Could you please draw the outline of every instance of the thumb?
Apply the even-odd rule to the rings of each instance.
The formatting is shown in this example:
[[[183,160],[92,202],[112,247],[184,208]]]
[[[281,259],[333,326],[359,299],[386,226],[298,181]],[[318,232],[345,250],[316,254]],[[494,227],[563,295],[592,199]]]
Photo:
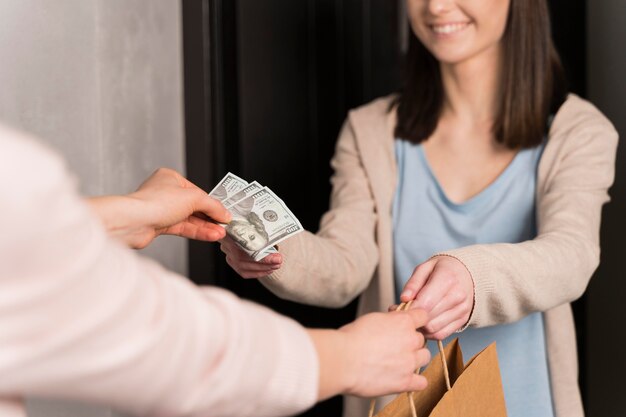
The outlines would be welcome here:
[[[221,202],[205,194],[200,200],[196,206],[194,211],[199,211],[217,222],[222,223],[229,223],[232,217],[230,212],[223,206]]]
[[[437,262],[437,259],[432,259],[417,266],[412,275],[407,282],[400,297],[402,302],[407,302],[414,299],[419,291],[424,285],[432,272]]]

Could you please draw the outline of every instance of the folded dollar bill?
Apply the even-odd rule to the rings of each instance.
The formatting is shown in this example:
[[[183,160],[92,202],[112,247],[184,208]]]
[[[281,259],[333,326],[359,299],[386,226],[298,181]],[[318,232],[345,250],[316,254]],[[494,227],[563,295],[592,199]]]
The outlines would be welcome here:
[[[224,226],[228,235],[247,253],[256,261],[260,260],[271,253],[276,253],[275,245],[284,240],[302,231],[302,225],[281,199],[276,196],[269,188],[263,186],[255,181],[250,183],[229,172],[208,195],[221,201],[232,214],[232,221]]]

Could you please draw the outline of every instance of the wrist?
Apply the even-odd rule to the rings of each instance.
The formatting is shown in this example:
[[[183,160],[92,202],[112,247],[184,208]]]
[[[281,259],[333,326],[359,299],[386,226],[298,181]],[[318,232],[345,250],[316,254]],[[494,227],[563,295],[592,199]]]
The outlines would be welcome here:
[[[306,329],[313,342],[318,356],[319,364],[318,401],[321,401],[336,395],[344,393],[350,393],[355,384],[352,380],[356,374],[355,370],[350,369],[350,358],[351,352],[348,335],[340,330],[318,329]]]
[[[88,204],[96,215],[101,221],[107,232],[110,236],[120,240],[130,247],[135,248],[140,248],[145,247],[145,241],[149,242],[148,234],[151,229],[149,225],[145,224],[144,216],[142,216],[141,202],[130,195],[124,195],[122,196],[114,195],[110,196],[93,197],[86,200]]]

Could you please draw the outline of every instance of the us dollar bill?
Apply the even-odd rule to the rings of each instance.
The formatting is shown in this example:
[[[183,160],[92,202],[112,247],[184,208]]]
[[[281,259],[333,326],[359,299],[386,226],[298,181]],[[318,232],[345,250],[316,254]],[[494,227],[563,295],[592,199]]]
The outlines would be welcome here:
[[[263,188],[263,186],[256,181],[253,181],[237,192],[232,195],[222,202],[227,209],[234,205],[240,201]]]
[[[302,231],[303,227],[297,219],[281,199],[276,196],[270,189],[264,187],[249,194],[229,207],[232,217],[231,222],[225,226],[227,234],[247,253],[257,262],[269,254],[277,252],[274,246],[284,240]]]
[[[225,176],[213,189],[208,195],[218,200],[222,203],[243,189],[248,185],[248,182],[244,180],[232,173],[228,172]]]

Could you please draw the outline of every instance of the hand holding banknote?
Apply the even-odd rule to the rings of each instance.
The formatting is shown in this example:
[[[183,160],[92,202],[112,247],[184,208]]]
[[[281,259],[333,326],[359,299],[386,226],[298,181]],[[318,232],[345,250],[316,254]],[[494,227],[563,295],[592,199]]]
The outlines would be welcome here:
[[[275,248],[278,243],[298,233],[303,230],[301,224],[281,199],[276,196],[269,188],[263,186],[256,182],[249,183],[229,172],[212,191],[208,194],[218,200],[232,213],[232,221],[224,226],[229,239],[222,240],[222,250],[227,254],[227,261],[238,273],[247,278],[254,278],[268,275],[271,271],[280,267],[281,258]]]
[[[230,238],[228,237],[220,241],[221,249],[225,254],[228,265],[239,274],[242,278],[260,278],[265,277],[271,274],[282,266],[282,255],[279,253],[270,254],[259,261],[255,261],[245,252]]]
[[[224,229],[214,222],[228,222],[231,216],[221,203],[210,197],[205,192],[175,171],[167,168],[161,168],[153,173],[136,191],[130,194],[94,197],[87,200],[93,210],[101,220],[110,235],[125,243],[129,247],[138,249],[147,247],[158,235],[167,234],[207,241],[216,241],[224,238]]]

